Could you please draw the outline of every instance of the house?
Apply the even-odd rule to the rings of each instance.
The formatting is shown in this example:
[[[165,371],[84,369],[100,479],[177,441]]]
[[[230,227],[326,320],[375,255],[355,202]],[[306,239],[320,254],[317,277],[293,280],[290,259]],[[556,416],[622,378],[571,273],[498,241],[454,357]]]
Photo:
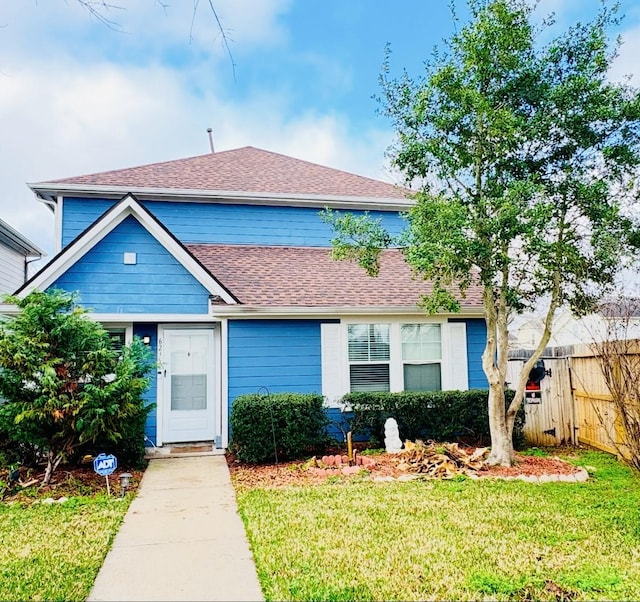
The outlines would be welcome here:
[[[236,396],[253,392],[323,392],[330,417],[339,417],[341,396],[351,390],[460,389],[486,386],[480,359],[486,336],[480,291],[470,288],[459,314],[428,317],[415,305],[430,284],[413,279],[398,250],[384,251],[380,276],[374,280],[352,263],[332,261],[330,253],[331,228],[318,217],[324,207],[359,213],[366,211],[396,233],[404,228],[402,213],[412,205],[403,190],[389,184],[252,147],[248,147],[156,164],[30,184],[37,198],[54,208],[58,254],[17,292],[19,296],[53,287],[78,292],[80,300],[109,331],[127,340],[137,334],[152,347],[158,362],[147,399],[157,404],[147,423],[147,436],[156,447],[171,443],[212,441],[216,448],[226,448],[229,439],[228,414]]]
[[[27,280],[28,268],[30,262],[43,257],[45,253],[4,221],[0,219],[0,295],[12,293]]]
[[[614,299],[606,299],[600,302],[594,312],[580,317],[576,316],[569,308],[562,308],[558,310],[553,320],[551,337],[547,346],[553,348],[565,348],[582,345],[590,346],[596,343],[619,339],[631,339],[640,338],[640,304],[638,299],[631,297],[622,297]],[[510,344],[512,349],[530,350],[536,347],[544,331],[544,323],[541,318],[531,317],[522,322],[516,331],[514,340]]]

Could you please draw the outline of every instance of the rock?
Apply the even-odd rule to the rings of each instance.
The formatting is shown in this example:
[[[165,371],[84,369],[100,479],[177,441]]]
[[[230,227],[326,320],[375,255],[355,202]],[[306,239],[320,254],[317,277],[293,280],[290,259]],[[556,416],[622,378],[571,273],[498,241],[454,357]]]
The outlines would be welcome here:
[[[356,466],[344,466],[341,471],[345,476],[349,476],[357,474],[360,470],[360,468]]]
[[[589,472],[586,470],[581,468],[579,472],[574,475],[576,479],[577,482],[584,482],[588,480],[589,478]]]

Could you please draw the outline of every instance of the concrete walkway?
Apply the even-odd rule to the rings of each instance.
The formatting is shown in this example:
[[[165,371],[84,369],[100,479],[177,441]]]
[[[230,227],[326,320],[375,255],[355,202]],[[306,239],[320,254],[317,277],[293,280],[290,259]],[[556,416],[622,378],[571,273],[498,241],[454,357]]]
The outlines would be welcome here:
[[[254,565],[242,522],[239,516],[225,458],[219,456],[156,459],[150,461],[137,495],[132,503],[94,584],[88,601],[203,601],[207,600],[244,601],[263,600]]]

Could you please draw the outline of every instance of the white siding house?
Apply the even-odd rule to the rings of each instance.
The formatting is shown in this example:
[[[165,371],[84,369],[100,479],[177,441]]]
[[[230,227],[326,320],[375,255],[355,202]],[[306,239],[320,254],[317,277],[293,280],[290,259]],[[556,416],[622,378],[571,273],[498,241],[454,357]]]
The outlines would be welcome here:
[[[27,279],[28,262],[32,259],[41,258],[45,253],[37,247],[26,238],[2,220],[0,220],[0,295],[15,292]]]

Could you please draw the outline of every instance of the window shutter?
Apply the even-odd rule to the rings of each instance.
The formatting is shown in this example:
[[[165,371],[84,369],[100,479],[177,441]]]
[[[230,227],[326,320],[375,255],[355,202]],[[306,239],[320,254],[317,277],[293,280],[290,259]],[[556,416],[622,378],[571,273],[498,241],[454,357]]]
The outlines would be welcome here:
[[[321,364],[322,386],[322,393],[329,407],[339,407],[340,398],[347,392],[342,385],[344,368],[341,337],[342,327],[340,324],[321,324]]]
[[[455,390],[468,390],[468,365],[466,337],[466,324],[463,322],[451,322],[448,324],[449,330],[449,335],[450,347],[449,351],[451,380],[450,381],[450,389]]]

